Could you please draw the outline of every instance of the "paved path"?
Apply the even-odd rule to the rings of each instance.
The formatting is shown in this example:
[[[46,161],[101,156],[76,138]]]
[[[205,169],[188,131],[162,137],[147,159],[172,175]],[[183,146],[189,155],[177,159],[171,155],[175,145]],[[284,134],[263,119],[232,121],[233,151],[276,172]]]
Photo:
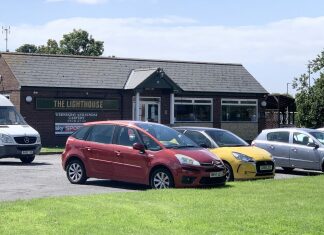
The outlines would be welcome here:
[[[0,159],[0,201],[4,201],[35,198],[55,196],[106,193],[121,192],[143,190],[148,189],[145,186],[118,182],[106,180],[89,179],[86,185],[72,185],[67,179],[61,165],[60,155],[57,154],[53,155],[45,155],[37,156],[32,164],[22,164],[18,159]],[[275,179],[283,179],[322,174],[319,172],[313,172],[298,170],[290,174],[285,174],[279,167]]]
[[[19,159],[0,159],[0,201],[36,198],[53,196],[72,195],[106,193],[132,191],[137,190],[145,190],[144,186],[117,182],[106,180],[89,179],[86,185],[74,185],[69,182],[61,166],[61,162],[60,155],[56,154],[57,155],[38,155],[32,164],[22,164]]]

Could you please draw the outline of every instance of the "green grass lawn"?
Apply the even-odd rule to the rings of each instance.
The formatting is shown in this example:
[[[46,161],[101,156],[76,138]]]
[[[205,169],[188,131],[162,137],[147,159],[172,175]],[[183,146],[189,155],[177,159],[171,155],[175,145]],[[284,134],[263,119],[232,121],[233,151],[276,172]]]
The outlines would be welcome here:
[[[181,234],[324,234],[324,176],[315,176],[295,179],[281,180],[267,180],[229,183],[227,187],[207,189],[179,189],[159,191],[155,190],[150,190],[138,192],[118,193],[99,195],[37,199],[28,201],[6,202],[0,203],[0,234],[164,234],[168,235]]]
[[[54,153],[61,153],[65,150],[64,149],[63,147],[42,147],[41,150],[41,154]]]

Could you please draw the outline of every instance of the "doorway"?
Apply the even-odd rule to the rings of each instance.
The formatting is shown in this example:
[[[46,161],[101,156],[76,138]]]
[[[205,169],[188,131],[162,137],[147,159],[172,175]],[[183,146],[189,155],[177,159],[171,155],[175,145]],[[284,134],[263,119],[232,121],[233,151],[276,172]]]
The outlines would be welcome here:
[[[160,123],[161,119],[160,104],[160,98],[158,97],[140,97],[139,114],[140,121],[146,121]],[[135,101],[135,97],[133,97],[133,120],[135,120],[135,106],[136,108]]]

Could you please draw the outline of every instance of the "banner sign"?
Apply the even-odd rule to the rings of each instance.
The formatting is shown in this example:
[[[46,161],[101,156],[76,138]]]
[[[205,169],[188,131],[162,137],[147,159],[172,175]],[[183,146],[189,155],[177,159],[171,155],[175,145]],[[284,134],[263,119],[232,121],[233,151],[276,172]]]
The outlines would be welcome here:
[[[55,134],[58,135],[70,135],[84,125],[82,124],[86,122],[96,121],[98,116],[98,113],[94,112],[55,112]]]
[[[118,100],[114,99],[105,100],[83,99],[63,99],[41,98],[37,98],[36,101],[36,109],[56,109],[65,110],[63,109],[70,110],[118,110],[119,108],[119,104]]]

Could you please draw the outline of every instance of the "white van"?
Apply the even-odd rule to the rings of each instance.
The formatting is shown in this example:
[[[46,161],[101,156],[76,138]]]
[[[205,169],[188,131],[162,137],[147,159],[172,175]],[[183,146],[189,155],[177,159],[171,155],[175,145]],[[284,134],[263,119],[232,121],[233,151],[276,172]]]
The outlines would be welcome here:
[[[35,159],[35,154],[39,154],[41,147],[41,142],[39,133],[34,129],[28,125],[20,114],[16,110],[13,104],[4,96],[0,94],[0,158],[18,158],[24,163],[30,163]]]

